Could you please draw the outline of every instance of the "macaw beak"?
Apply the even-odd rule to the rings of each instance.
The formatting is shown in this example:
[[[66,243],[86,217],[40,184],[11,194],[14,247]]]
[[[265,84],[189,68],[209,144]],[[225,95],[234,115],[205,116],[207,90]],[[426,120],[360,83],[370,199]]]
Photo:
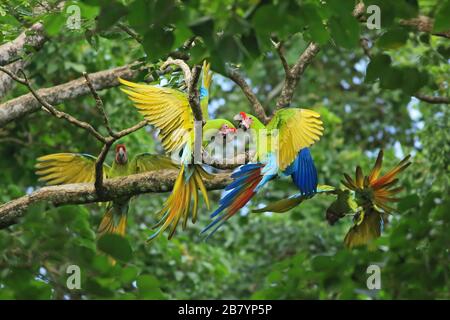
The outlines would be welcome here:
[[[127,155],[125,150],[121,148],[120,148],[117,153],[117,158],[118,162],[123,164],[127,162]]]
[[[251,124],[251,121],[244,112],[241,112],[233,117],[233,121],[234,119],[237,123],[237,127],[244,130],[245,131],[249,129]]]

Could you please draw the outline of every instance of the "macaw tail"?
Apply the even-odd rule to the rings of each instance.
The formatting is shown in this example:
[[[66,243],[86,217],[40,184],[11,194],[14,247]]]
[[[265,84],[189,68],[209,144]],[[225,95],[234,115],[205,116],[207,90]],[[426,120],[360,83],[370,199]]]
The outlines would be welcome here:
[[[387,214],[378,211],[372,208],[367,208],[355,215],[355,223],[350,229],[346,235],[344,241],[345,247],[352,248],[358,246],[365,245],[369,245],[369,248],[371,248],[371,242],[378,238],[381,234],[383,230],[384,226],[387,222]]]
[[[209,234],[207,238],[214,234],[224,223],[240,209],[245,206],[256,193],[259,188],[262,181],[265,176],[261,172],[265,165],[260,163],[256,164],[249,164],[241,166],[239,170],[230,176],[235,180],[224,189],[227,191],[231,191],[221,198],[219,208],[211,214],[211,218],[217,217],[206,227],[202,230],[202,234],[215,227]]]
[[[182,219],[182,223],[183,231],[186,227],[191,210],[191,202],[193,202],[192,207],[192,223],[195,223],[197,219],[198,203],[198,191],[199,189],[205,201],[208,211],[210,206],[206,188],[203,181],[205,179],[210,179],[212,176],[203,169],[201,165],[182,165],[181,169],[175,183],[171,194],[165,203],[163,209],[157,214],[162,219],[152,228],[157,228],[157,231],[149,237],[148,241],[151,241],[159,236],[163,232],[170,227],[168,239],[172,238],[176,230],[179,221]]]
[[[304,148],[299,151],[297,156],[292,165],[292,172],[291,176],[294,183],[298,188],[302,195],[314,195],[317,191],[318,178],[317,171],[315,165],[308,148]]]
[[[108,208],[103,217],[101,221],[97,233],[98,231],[99,238],[105,234],[117,234],[123,236],[125,235],[127,222],[127,217],[128,205],[124,207],[113,204],[108,207]]]

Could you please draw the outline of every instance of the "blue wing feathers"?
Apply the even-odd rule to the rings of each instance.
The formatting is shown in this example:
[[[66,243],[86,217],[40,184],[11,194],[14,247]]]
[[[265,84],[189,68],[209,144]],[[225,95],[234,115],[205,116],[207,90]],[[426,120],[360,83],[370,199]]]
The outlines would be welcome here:
[[[293,171],[291,176],[294,183],[299,189],[302,194],[309,195],[313,194],[317,192],[317,181],[318,183],[317,172],[312,158],[308,148],[303,148],[298,154],[293,164],[292,171]]]

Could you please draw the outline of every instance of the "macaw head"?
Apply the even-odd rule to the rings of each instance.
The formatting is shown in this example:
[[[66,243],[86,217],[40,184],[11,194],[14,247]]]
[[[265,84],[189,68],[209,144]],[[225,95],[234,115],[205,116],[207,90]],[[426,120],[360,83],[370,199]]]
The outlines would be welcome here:
[[[237,126],[245,131],[246,131],[251,128],[253,128],[253,124],[257,121],[259,122],[259,121],[255,116],[248,114],[244,112],[241,112],[239,113],[232,118],[236,121],[237,121]]]
[[[229,121],[225,119],[212,119],[207,121],[203,127],[203,144],[206,145],[210,143],[214,137],[215,140],[221,136],[225,141],[229,135],[236,132],[235,126]]]
[[[126,164],[128,160],[127,152],[126,148],[124,144],[117,144],[115,150],[115,160],[117,164]]]
[[[237,130],[236,129],[233,124],[227,121],[220,126],[219,133],[225,138],[228,134],[232,133],[236,133]]]

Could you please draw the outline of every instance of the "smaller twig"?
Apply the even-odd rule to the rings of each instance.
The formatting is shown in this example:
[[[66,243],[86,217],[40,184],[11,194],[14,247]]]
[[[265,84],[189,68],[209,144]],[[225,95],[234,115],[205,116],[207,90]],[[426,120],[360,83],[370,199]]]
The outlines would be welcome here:
[[[161,71],[163,71],[170,65],[175,65],[179,67],[183,72],[184,76],[184,80],[186,85],[186,87],[188,87],[192,80],[192,74],[190,69],[186,62],[180,59],[172,59],[170,56],[162,65],[160,68]]]
[[[365,55],[370,58],[372,57],[371,52],[369,45],[369,39],[364,37],[361,37],[360,40],[360,44],[363,50]]]
[[[277,52],[283,66],[284,70],[286,74],[289,73],[290,68],[285,56],[283,42],[277,42],[272,39],[271,40],[271,41]]]
[[[9,76],[15,81],[21,84],[26,85],[27,85],[27,83],[25,79],[19,77],[15,74],[6,68],[1,66],[0,67],[0,71],[1,71],[5,73]]]
[[[70,123],[83,129],[87,131],[97,139],[103,143],[105,143],[105,137],[101,135],[98,131],[89,124],[85,122],[79,120],[69,114],[58,110],[41,97],[33,88],[28,80],[26,75],[23,70],[19,70],[20,73],[22,73],[23,79],[18,78],[19,80],[23,80],[23,82],[16,80],[20,83],[24,84],[38,101],[42,106],[44,108],[51,114],[56,117],[60,119],[64,119]]]
[[[121,22],[120,21],[117,25],[120,29],[126,33],[135,40],[139,43],[142,43],[142,39],[140,35],[132,29],[123,23]]]
[[[144,120],[131,127],[120,131],[115,134],[115,140],[117,140],[138,130],[142,128],[148,124],[147,120]]]
[[[86,81],[87,84],[91,92],[91,93],[95,100],[97,110],[99,111],[103,118],[104,124],[110,136],[114,137],[116,135],[115,134],[110,125],[110,123],[104,107],[103,102],[94,87],[90,79],[89,75],[85,72],[83,72],[83,76],[85,77]]]
[[[255,94],[245,80],[239,73],[238,71],[230,68],[227,73],[227,76],[232,80],[240,87],[244,94],[247,98],[255,111],[255,115],[264,123],[268,123],[269,119],[266,114],[264,108],[258,99]]]

